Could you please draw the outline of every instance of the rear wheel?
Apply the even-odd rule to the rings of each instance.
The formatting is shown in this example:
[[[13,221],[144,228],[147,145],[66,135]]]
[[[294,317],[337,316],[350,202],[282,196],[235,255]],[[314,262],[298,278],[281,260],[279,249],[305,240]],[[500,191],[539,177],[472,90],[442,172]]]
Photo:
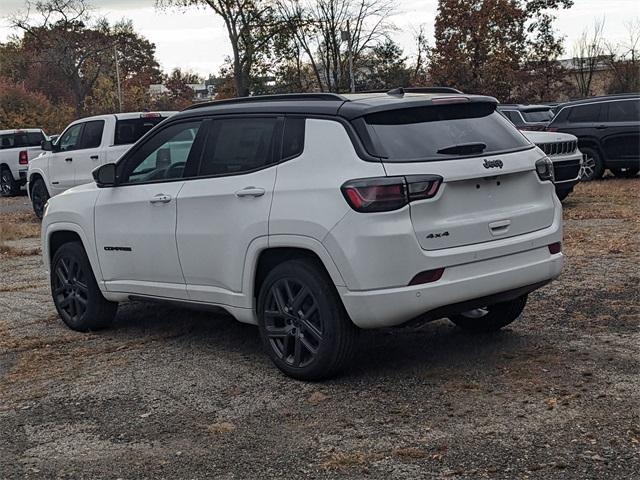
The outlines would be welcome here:
[[[51,264],[51,286],[54,303],[61,318],[68,327],[77,331],[93,331],[105,328],[110,324],[115,316],[118,304],[105,300],[97,284],[84,248],[80,242],[70,242],[63,245],[56,251]]]
[[[8,197],[18,195],[20,188],[19,184],[15,180],[12,173],[9,168],[3,166],[0,172],[0,195],[4,197]]]
[[[358,329],[349,319],[330,279],[314,260],[301,259],[287,261],[275,267],[266,277],[260,289],[258,303],[259,328],[264,347],[274,363],[282,372],[291,377],[302,380],[317,380],[330,377],[338,373],[348,361],[352,353]]]
[[[484,333],[496,331],[508,325],[517,319],[523,311],[527,301],[527,294],[513,300],[467,311],[457,315],[453,315],[448,318],[459,327],[465,330],[476,333]]]
[[[640,168],[638,167],[629,167],[627,168],[612,168],[610,169],[613,174],[617,177],[624,178],[632,178],[636,176],[640,170]]]
[[[43,180],[38,177],[31,188],[31,197],[33,209],[36,216],[41,219],[43,216],[45,206],[50,197],[47,190]]]
[[[580,177],[581,181],[587,181],[599,179],[604,175],[604,163],[598,151],[589,147],[581,147],[580,149],[583,154],[583,162],[580,173]]]

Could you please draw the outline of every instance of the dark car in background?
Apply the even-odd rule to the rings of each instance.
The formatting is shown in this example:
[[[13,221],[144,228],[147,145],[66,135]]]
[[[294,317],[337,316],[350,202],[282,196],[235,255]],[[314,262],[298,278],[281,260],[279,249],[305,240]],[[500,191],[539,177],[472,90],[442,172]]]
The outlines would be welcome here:
[[[554,116],[553,105],[532,105],[510,104],[502,104],[498,106],[498,111],[506,117],[520,130],[527,130],[540,131],[545,130],[548,124]]]
[[[600,179],[607,168],[617,177],[635,177],[640,170],[640,93],[599,97],[563,103],[555,107],[556,115],[547,127],[547,131],[569,133],[577,136],[579,148],[584,155],[582,180]]]

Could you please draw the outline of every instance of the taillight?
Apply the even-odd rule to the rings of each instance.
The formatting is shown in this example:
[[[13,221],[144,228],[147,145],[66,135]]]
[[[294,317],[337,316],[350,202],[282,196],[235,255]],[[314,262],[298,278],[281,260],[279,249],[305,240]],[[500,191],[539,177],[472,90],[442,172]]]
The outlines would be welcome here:
[[[536,161],[535,165],[536,171],[541,181],[549,181],[554,182],[554,173],[553,164],[548,157],[544,157]]]
[[[435,105],[450,104],[468,103],[469,99],[465,97],[457,96],[450,96],[446,97],[438,97],[431,99],[431,103]]]
[[[549,244],[548,246],[549,252],[552,254],[557,254],[561,252],[561,242],[556,242],[552,244]]]
[[[342,185],[341,190],[349,205],[356,211],[364,213],[392,211],[402,208],[410,202],[434,197],[437,192],[442,181],[442,177],[435,175],[417,175],[401,177],[380,177],[351,180]]]
[[[439,269],[430,270],[421,272],[414,276],[412,280],[409,282],[409,286],[417,285],[421,284],[430,283],[440,280],[442,276],[445,269],[443,268],[437,268]]]
[[[20,151],[19,154],[19,164],[22,165],[27,165],[28,163],[28,152],[26,151]]]

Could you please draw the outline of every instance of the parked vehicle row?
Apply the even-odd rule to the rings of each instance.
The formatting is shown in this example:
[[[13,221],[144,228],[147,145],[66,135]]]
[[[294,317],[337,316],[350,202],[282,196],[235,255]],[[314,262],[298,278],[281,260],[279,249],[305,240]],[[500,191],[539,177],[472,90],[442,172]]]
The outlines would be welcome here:
[[[359,329],[389,327],[446,317],[460,327],[475,332],[493,332],[515,321],[524,309],[528,294],[559,276],[563,264],[561,205],[554,191],[552,162],[496,110],[497,101],[489,97],[448,93],[416,94],[397,89],[387,94],[306,94],[237,99],[196,106],[173,116],[154,128],[114,163],[106,163],[94,171],[95,182],[76,187],[51,199],[43,212],[42,247],[45,264],[49,268],[53,300],[60,317],[72,329],[84,331],[107,327],[115,315],[118,303],[134,299],[228,310],[237,320],[257,325],[266,351],[279,369],[297,379],[318,379],[333,375],[347,364]]]
[[[137,112],[96,116],[78,120],[70,124],[55,142],[44,141],[42,145],[43,154],[29,162],[28,168],[29,194],[36,215],[41,219],[45,203],[51,198],[74,186],[92,182],[91,172],[98,166],[115,161],[133,144],[156,125],[175,112]]]

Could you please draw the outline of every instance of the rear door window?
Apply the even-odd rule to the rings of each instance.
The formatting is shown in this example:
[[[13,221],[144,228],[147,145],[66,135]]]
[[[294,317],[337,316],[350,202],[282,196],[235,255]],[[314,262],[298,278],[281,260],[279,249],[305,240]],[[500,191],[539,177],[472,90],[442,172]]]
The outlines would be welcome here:
[[[105,121],[101,120],[93,121],[84,123],[84,128],[82,136],[81,148],[85,149],[92,148],[96,148],[101,145],[104,126]]]
[[[365,121],[372,135],[390,161],[432,161],[452,159],[464,156],[483,155],[519,149],[531,148],[530,144],[506,118],[495,111],[495,105],[488,103],[467,103],[413,108],[385,111],[365,116]],[[463,153],[468,145],[468,155]]]
[[[603,121],[601,113],[602,107],[602,103],[593,103],[595,104],[572,106],[568,116],[568,121],[571,123],[586,123]]]
[[[609,103],[609,109],[608,116],[609,122],[636,122],[640,121],[640,99],[636,100],[616,101]]]
[[[207,140],[199,171],[199,176],[226,175],[237,174],[260,169],[274,162],[274,153],[278,120],[277,118],[250,118],[238,118],[214,120],[211,131]],[[299,146],[295,145],[291,148],[297,150]]]
[[[160,116],[152,117],[141,116],[143,117],[129,119],[117,120],[116,125],[114,141],[114,145],[122,145],[133,144],[156,125],[166,118]]]

